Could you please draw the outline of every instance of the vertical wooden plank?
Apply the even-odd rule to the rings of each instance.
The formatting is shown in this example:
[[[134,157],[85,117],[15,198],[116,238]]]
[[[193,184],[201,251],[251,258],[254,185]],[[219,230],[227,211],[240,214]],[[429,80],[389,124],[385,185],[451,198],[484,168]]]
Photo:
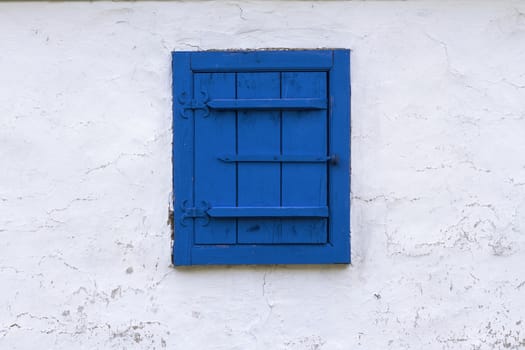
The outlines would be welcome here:
[[[239,111],[237,129],[239,154],[280,154],[280,111]],[[280,163],[239,163],[238,168],[238,206],[280,206]],[[237,98],[280,98],[280,73],[270,72],[268,73],[237,73]],[[257,219],[238,219],[238,243],[273,243],[280,235],[280,219]]]
[[[334,50],[334,65],[329,74],[330,107],[329,120],[329,152],[338,154],[338,163],[329,167],[329,205],[330,209],[329,232],[329,242],[334,246],[335,250],[333,254],[334,262],[341,263],[350,263],[350,257],[350,141],[350,97],[351,93],[350,86],[350,50]]]
[[[209,110],[209,115],[205,110],[199,109],[195,113],[195,206],[200,207],[207,203],[212,206],[236,206],[236,172],[235,165],[218,161],[217,154],[235,154],[235,148],[236,116],[234,111],[223,111]],[[196,73],[194,84],[194,98],[199,101],[206,97],[213,98],[235,98],[235,73]],[[207,224],[206,219],[199,218],[195,220],[195,244],[227,244],[236,243],[236,219],[213,219]]]
[[[303,155],[307,154],[323,156],[327,156],[327,110],[312,111],[283,111],[282,120],[282,154],[287,155]],[[327,206],[327,163],[283,163],[282,168],[282,206]],[[322,98],[327,96],[327,81],[325,72],[282,72],[282,98]],[[327,239],[327,220],[323,218],[298,218],[282,220],[282,243],[325,243]]]
[[[183,94],[191,98],[193,87],[193,79],[190,67],[190,54],[182,52],[172,52],[172,83],[173,103],[172,107],[173,117],[173,152],[172,156],[173,166],[173,172],[174,202],[173,206],[174,214],[174,231],[173,254],[172,259],[174,265],[189,265],[192,263],[191,256],[191,250],[193,243],[193,237],[194,229],[193,220],[186,220],[184,223],[180,220],[183,214],[182,205],[183,201],[193,202],[193,137],[194,127],[192,117],[186,119],[181,116],[182,104],[179,98]]]

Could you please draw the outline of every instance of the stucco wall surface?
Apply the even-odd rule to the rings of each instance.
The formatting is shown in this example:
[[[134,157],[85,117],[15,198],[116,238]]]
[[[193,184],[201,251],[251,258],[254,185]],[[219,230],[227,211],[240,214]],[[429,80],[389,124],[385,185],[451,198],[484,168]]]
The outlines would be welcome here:
[[[525,3],[521,1],[425,1],[305,2],[301,1],[189,2],[0,3],[0,349],[455,349],[525,349]],[[352,48],[352,266],[263,266],[175,268],[170,266],[170,228],[167,224],[171,192],[171,51],[270,47],[303,48],[333,47]]]

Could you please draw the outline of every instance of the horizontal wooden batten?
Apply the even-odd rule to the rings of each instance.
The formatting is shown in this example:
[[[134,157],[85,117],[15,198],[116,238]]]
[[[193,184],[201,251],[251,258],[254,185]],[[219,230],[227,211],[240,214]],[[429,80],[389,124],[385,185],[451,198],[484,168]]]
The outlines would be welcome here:
[[[320,98],[285,98],[283,99],[213,99],[207,102],[206,104],[208,108],[216,110],[250,110],[254,109],[259,110],[318,110],[327,109],[327,100]]]
[[[333,162],[337,159],[335,155],[329,156],[303,155],[220,155],[216,158],[226,163],[249,162],[259,162],[282,163],[318,163]]]
[[[250,217],[321,217],[321,218],[329,216],[329,212],[328,207],[324,206],[325,207],[213,207],[207,210],[207,215],[217,218],[222,217],[227,218]]]
[[[336,247],[331,244],[294,244],[295,249],[289,249],[293,245],[287,244],[269,244],[265,245],[261,244],[257,245],[251,244],[239,244],[231,245],[224,244],[220,245],[197,245],[192,247],[192,263],[196,265],[239,264],[253,264],[331,264],[336,263],[349,264],[349,259],[345,247]]]
[[[214,52],[212,56],[205,52],[188,52],[191,56],[191,70],[194,72],[250,72],[273,71],[328,71],[333,65],[333,50],[284,50],[282,51],[242,51]]]

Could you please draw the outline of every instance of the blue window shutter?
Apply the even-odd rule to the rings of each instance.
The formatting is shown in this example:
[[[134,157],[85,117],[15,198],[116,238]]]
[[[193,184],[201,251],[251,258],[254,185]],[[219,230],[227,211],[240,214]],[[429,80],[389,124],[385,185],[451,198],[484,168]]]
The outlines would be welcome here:
[[[306,50],[302,51],[173,52],[173,127],[174,216],[175,222],[173,261],[175,265],[229,264],[283,264],[350,263],[349,205],[350,167],[350,59],[348,50]]]

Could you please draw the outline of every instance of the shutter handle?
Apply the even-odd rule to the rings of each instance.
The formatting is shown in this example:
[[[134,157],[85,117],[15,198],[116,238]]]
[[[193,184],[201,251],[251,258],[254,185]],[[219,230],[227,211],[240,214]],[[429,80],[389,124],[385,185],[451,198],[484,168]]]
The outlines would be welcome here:
[[[339,163],[339,157],[335,154],[332,155],[328,157],[330,164],[334,165],[338,165]]]

